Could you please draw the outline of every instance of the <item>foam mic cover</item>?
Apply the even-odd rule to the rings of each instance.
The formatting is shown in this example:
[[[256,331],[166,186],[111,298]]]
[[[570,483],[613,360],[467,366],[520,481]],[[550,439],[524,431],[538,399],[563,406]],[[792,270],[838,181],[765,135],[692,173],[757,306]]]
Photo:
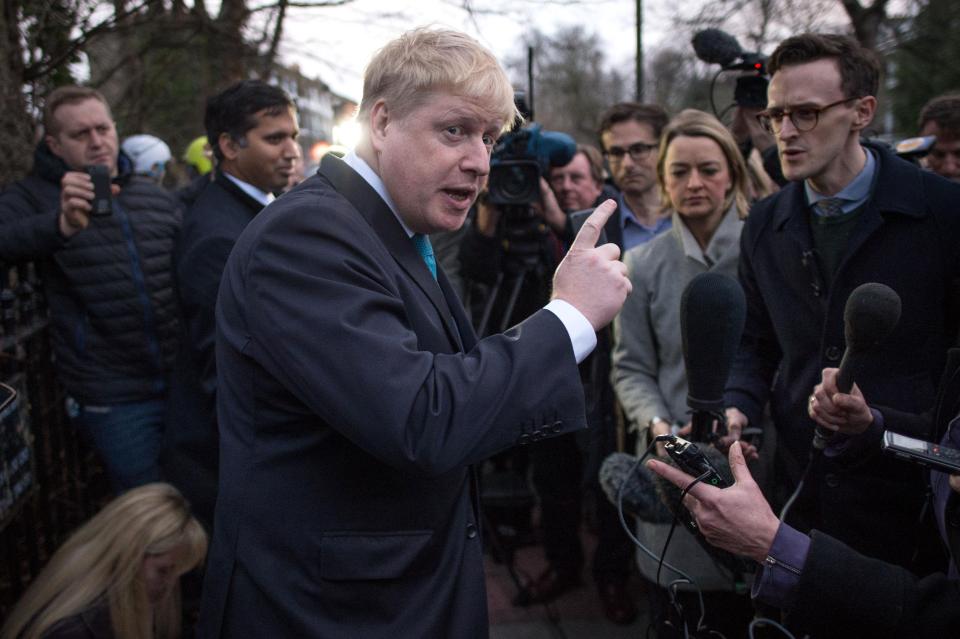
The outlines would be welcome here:
[[[837,379],[838,390],[846,394],[851,390],[855,377],[863,363],[863,356],[869,352],[890,335],[897,325],[901,314],[901,301],[897,293],[888,286],[878,283],[865,283],[853,290],[846,303],[844,311],[844,331],[846,346]]]
[[[724,408],[724,391],[728,375],[742,335],[746,314],[745,296],[739,283],[731,277],[717,273],[707,272],[695,276],[684,290],[681,300],[680,316],[683,354],[688,384],[687,405],[693,411],[708,411],[720,413]]]
[[[695,34],[692,40],[692,45],[698,58],[707,63],[716,64],[726,67],[742,54],[742,49],[736,38],[722,30],[715,28],[708,28]]]
[[[888,336],[895,329],[901,314],[901,301],[897,293],[888,286],[878,283],[866,283],[857,287],[848,298],[844,310],[844,332],[847,345],[842,358],[836,380],[838,390],[843,393],[849,393],[864,363],[867,354]],[[823,450],[835,433],[817,425],[814,432],[813,447],[818,450]]]
[[[610,503],[616,507],[618,502],[618,492],[623,485],[623,507],[625,512],[644,521],[654,523],[668,523],[672,521],[672,512],[663,502],[655,485],[655,479],[660,479],[643,465],[637,465],[637,457],[625,453],[615,452],[608,456],[602,463],[599,473],[599,482]]]

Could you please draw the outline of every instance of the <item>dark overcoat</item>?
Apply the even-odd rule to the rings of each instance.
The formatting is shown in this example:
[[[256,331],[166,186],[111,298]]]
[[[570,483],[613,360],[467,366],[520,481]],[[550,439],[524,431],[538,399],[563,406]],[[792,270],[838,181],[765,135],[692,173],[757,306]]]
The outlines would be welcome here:
[[[956,290],[960,264],[960,186],[895,157],[883,147],[869,146],[878,156],[876,183],[848,243],[845,254],[832,277],[820,272],[811,237],[809,211],[802,183],[791,183],[778,193],[756,204],[747,218],[741,238],[740,280],[747,297],[747,319],[740,350],[728,379],[726,405],[739,407],[753,424],[759,424],[768,399],[777,434],[776,472],[785,491],[793,490],[807,461],[815,426],[806,411],[807,400],[825,367],[837,367],[845,350],[844,307],[853,289],[866,282],[880,282],[894,289],[902,300],[902,316],[892,335],[872,351],[856,382],[869,402],[916,414],[932,408],[947,349],[957,335]],[[865,554],[906,565],[916,546],[917,525],[924,500],[925,482],[920,468],[882,454],[877,446],[864,455],[817,455],[804,489],[791,511],[791,522],[804,532],[813,526],[836,537]],[[911,433],[929,440],[933,433]]]

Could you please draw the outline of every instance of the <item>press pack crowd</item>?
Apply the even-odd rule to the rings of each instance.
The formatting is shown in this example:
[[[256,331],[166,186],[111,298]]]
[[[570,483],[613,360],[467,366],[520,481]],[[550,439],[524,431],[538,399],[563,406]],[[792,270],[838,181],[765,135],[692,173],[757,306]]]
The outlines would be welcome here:
[[[960,350],[960,92],[933,97],[918,115],[916,135],[931,137],[927,156],[910,162],[873,136],[881,68],[873,53],[846,36],[807,33],[785,39],[768,58],[766,106],[736,105],[730,124],[692,108],[671,115],[654,103],[621,102],[597,115],[596,144],[578,144],[564,163],[545,166],[529,206],[505,204],[486,186],[495,144],[519,118],[512,87],[496,57],[468,35],[420,27],[389,43],[369,61],[357,117],[363,136],[344,156],[328,153],[305,179],[296,103],[281,88],[258,80],[241,81],[208,98],[201,135],[182,156],[192,180],[168,189],[171,151],[161,139],[143,133],[120,140],[107,99],[93,87],[63,86],[47,95],[32,171],[0,193],[0,262],[35,264],[48,305],[55,362],[71,425],[101,458],[116,497],[62,546],[1,626],[3,639],[130,637],[487,637],[489,629],[483,567],[484,539],[496,534],[484,512],[484,467],[520,449],[533,493],[546,570],[519,583],[516,605],[551,603],[562,618],[564,595],[583,586],[587,565],[604,613],[612,623],[630,625],[642,610],[655,637],[746,637],[759,616],[787,637],[960,637],[960,478],[883,452],[888,431],[960,450]],[[641,456],[657,436],[690,432],[680,301],[690,280],[708,271],[737,279],[746,298],[746,322],[724,393],[726,435],[714,443],[728,457],[735,483],[727,488],[696,484],[655,446],[646,469],[679,486],[700,531],[619,513],[597,483],[599,460],[618,449]],[[844,307],[852,291],[865,282],[883,283],[898,294],[903,310],[891,335],[871,349],[848,393],[836,378],[845,347]],[[823,451],[810,449],[815,426],[831,435]],[[491,309],[505,314],[501,329],[486,330]],[[585,529],[598,540],[589,560],[583,546]],[[716,548],[746,561],[719,562]],[[493,299],[514,280],[513,296]]]

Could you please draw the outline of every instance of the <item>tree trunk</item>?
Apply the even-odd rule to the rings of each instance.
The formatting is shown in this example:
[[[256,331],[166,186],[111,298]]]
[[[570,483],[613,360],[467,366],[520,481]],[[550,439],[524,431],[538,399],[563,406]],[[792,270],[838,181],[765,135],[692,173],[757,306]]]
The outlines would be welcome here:
[[[17,2],[4,2],[0,15],[0,60],[7,61],[0,65],[0,149],[4,149],[0,156],[0,185],[5,185],[25,175],[32,165],[33,149],[33,123],[27,112],[24,95],[23,60],[17,20]]]

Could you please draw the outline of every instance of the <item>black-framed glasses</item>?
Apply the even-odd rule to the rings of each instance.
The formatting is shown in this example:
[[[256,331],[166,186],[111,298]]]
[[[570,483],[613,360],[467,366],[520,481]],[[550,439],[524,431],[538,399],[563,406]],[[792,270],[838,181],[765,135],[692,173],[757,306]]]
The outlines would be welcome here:
[[[802,106],[791,109],[785,109],[779,108],[767,109],[756,114],[756,118],[766,131],[770,133],[777,133],[782,127],[783,117],[789,117],[794,127],[800,132],[809,132],[817,126],[821,114],[831,108],[859,99],[858,97],[849,97],[821,107],[813,106]]]
[[[638,142],[630,145],[626,148],[616,146],[612,146],[605,150],[604,154],[611,162],[621,162],[626,154],[629,154],[632,160],[636,162],[640,161],[649,156],[651,152],[659,147],[659,144],[650,144]]]

